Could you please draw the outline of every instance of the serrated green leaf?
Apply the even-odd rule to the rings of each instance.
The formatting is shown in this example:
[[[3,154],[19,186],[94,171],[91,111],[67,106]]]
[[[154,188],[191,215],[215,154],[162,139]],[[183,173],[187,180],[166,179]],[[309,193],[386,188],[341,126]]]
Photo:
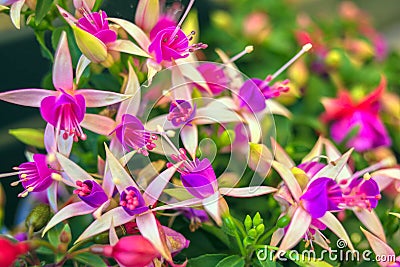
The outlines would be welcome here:
[[[216,266],[222,259],[226,258],[227,255],[225,254],[207,254],[195,258],[189,259],[187,266],[188,267],[197,267],[212,266]]]
[[[47,14],[49,11],[53,3],[53,1],[51,0],[37,0],[36,9],[36,16],[35,21],[36,25],[39,25],[40,23]]]
[[[245,266],[245,262],[244,259],[237,255],[231,255],[221,260],[216,266],[217,267],[243,267]]]
[[[43,130],[27,128],[21,128],[17,129],[10,129],[8,133],[12,135],[16,138],[23,143],[27,145],[43,149],[44,147],[45,149],[44,142],[44,132]]]
[[[74,257],[75,260],[88,265],[90,266],[103,267],[107,267],[107,265],[100,256],[89,253],[83,253]]]

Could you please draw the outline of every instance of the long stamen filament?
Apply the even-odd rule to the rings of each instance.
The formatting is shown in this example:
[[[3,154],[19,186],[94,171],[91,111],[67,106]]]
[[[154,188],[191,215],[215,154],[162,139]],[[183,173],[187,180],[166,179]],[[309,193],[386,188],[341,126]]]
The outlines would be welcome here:
[[[267,84],[273,80],[289,67],[292,64],[305,53],[309,51],[312,47],[312,44],[310,43],[306,43],[302,48],[296,55],[285,64],[272,75],[268,77],[269,80]]]

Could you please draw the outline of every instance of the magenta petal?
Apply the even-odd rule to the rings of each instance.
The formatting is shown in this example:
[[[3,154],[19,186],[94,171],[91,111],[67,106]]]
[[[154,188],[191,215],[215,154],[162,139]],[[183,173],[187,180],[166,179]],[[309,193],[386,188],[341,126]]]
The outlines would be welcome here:
[[[220,94],[222,91],[226,90],[228,83],[228,79],[225,74],[224,72],[224,68],[217,64],[211,63],[203,63],[198,66],[197,69],[201,74],[204,78],[207,83],[208,86],[213,94],[216,95]],[[207,90],[203,88],[203,87],[196,83],[195,85],[199,90],[203,91],[207,91]]]
[[[160,18],[156,24],[150,32],[150,39],[153,40],[160,31],[166,28],[173,27],[177,26],[176,25],[176,22],[170,18],[165,16],[161,18]]]
[[[103,30],[93,35],[96,37],[104,43],[106,44],[109,43],[115,42],[117,39],[117,35],[114,31],[110,30]]]
[[[103,189],[98,183],[93,180],[86,180],[82,183],[84,184],[90,189],[90,193],[85,195],[82,195],[78,194],[78,197],[83,201],[90,206],[94,208],[98,208],[99,207],[105,202],[109,199],[108,198]]]
[[[331,200],[328,198],[332,197],[336,198],[341,196],[341,193],[339,192],[329,196],[328,188],[336,186],[336,182],[329,178],[318,178],[311,183],[308,187],[306,191],[300,198],[302,204],[305,210],[315,219],[322,217],[327,211],[332,210],[338,210],[337,204],[334,203],[336,202]]]
[[[244,107],[245,108],[250,112],[258,112],[263,110],[266,108],[265,99],[262,93],[257,85],[251,79],[244,82],[239,91],[239,97],[240,107]]]
[[[306,174],[310,179],[316,174],[323,168],[327,165],[325,164],[314,161],[310,161],[312,162],[306,162],[299,165],[297,167],[304,171]]]
[[[34,154],[33,158],[35,162],[27,162],[19,165],[19,177],[21,181],[23,186],[25,189],[32,188],[34,192],[38,192],[42,191],[46,189],[50,186],[53,181],[51,174],[57,171],[50,169],[47,163],[46,155],[40,154]]]

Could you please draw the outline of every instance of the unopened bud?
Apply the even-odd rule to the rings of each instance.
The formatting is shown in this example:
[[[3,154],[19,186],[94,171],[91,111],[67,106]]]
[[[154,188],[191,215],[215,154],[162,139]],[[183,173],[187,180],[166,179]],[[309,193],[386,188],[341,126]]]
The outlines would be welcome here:
[[[252,229],[253,225],[251,217],[248,215],[247,215],[244,221],[244,225],[247,232],[251,229]]]
[[[255,239],[257,237],[257,233],[256,229],[253,228],[248,231],[248,236],[253,239]]]
[[[256,227],[261,224],[263,223],[263,219],[262,219],[260,214],[258,211],[253,218],[253,225]]]
[[[290,218],[288,215],[285,215],[278,219],[276,226],[277,224],[277,227],[282,228],[286,227],[290,222],[291,219]]]
[[[256,229],[258,235],[260,235],[264,233],[265,229],[265,228],[264,224],[261,224],[257,226]]]
[[[33,227],[34,232],[41,230],[48,222],[50,218],[50,207],[45,204],[41,204],[32,209],[32,210],[27,217],[25,221],[25,223],[28,228]]]

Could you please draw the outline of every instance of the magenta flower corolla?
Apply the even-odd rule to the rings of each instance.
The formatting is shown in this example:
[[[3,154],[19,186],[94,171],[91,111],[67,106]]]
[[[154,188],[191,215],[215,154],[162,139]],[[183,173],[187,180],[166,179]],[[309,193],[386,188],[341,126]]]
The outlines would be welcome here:
[[[300,198],[302,204],[304,209],[310,214],[312,218],[316,219],[324,216],[327,211],[336,211],[341,209],[338,206],[340,197],[343,195],[337,183],[331,178],[321,177],[311,182],[306,191]]]
[[[181,178],[182,183],[185,188],[194,196],[198,198],[203,199],[208,197],[214,194],[218,190],[216,176],[209,160],[206,158],[201,161],[197,159],[193,162],[194,166],[187,173],[182,173]]]
[[[177,26],[177,22],[172,18],[169,16],[162,16],[158,21],[155,26],[151,29],[150,34],[150,40],[154,40],[158,33],[162,30],[166,28],[172,27],[176,27]]]
[[[120,203],[119,203],[127,213],[131,216],[144,213],[145,212],[150,209],[146,206],[144,199],[138,189],[133,186],[128,186],[125,190],[121,192],[120,199]]]
[[[357,207],[370,210],[370,211],[376,207],[381,197],[379,187],[374,179],[369,179],[357,178],[352,180],[349,184],[343,191],[343,204],[349,207]]]
[[[107,16],[106,12],[102,11],[96,12],[91,12],[83,11],[83,17],[79,19],[76,25],[80,28],[93,35],[99,39],[105,44],[115,42],[117,39],[117,35],[114,31],[109,28],[109,25],[107,20]]]
[[[374,91],[356,103],[352,99],[349,92],[345,91],[341,91],[336,99],[323,99],[322,102],[326,110],[321,118],[323,122],[333,122],[331,126],[331,135],[333,140],[339,143],[344,141],[349,136],[350,132],[358,128],[354,135],[347,141],[346,146],[349,147],[353,147],[357,152],[362,152],[383,146],[384,147],[390,146],[391,140],[386,129],[379,116],[380,106],[380,99],[386,87],[386,79],[382,76],[380,84]]]
[[[57,171],[51,168],[48,164],[46,155],[40,154],[33,154],[33,162],[27,162],[23,163],[16,168],[19,173],[19,178],[22,184],[25,189],[26,190],[19,195],[23,195],[29,192],[38,192],[46,190],[52,183],[53,181],[52,177],[51,177],[53,173],[58,173]]]
[[[63,138],[66,139],[71,135],[74,136],[76,142],[78,137],[82,139],[86,139],[81,127],[80,128],[80,124],[83,120],[86,110],[85,98],[81,95],[72,95],[60,88],[60,94],[57,96],[49,96],[45,98],[41,101],[40,107],[40,111],[43,119],[55,127],[61,130],[64,130]]]
[[[189,101],[183,100],[176,100],[171,103],[168,116],[167,117],[168,120],[172,122],[173,125],[177,127],[181,125],[184,125],[189,124],[190,126],[190,121],[194,118],[196,111],[196,105],[192,106]]]
[[[136,150],[144,155],[149,155],[146,149],[151,150],[156,146],[153,141],[157,139],[157,136],[145,130],[144,126],[140,120],[136,117],[128,114],[124,114],[121,119],[120,123],[111,134],[114,132],[116,133],[116,137],[126,150],[129,150],[129,148]]]
[[[83,181],[76,181],[77,189],[74,190],[74,194],[77,194],[80,199],[84,202],[90,206],[94,208],[98,208],[99,207],[108,200],[108,198],[102,187],[96,182],[93,180],[87,180]]]
[[[217,95],[226,90],[229,81],[224,72],[223,67],[217,64],[211,63],[201,63],[197,68],[197,69],[201,74],[204,78],[210,90],[213,95]],[[200,91],[207,92],[208,90],[196,83],[194,84]]]

